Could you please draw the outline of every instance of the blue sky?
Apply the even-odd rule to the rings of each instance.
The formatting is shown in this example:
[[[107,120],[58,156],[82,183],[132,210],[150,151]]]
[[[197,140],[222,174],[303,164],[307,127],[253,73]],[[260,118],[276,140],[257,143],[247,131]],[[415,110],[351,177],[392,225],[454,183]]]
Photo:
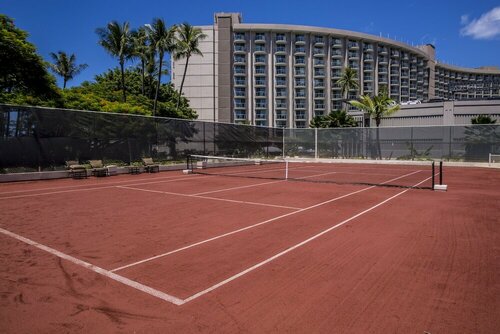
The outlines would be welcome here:
[[[29,40],[36,45],[41,55],[47,59],[50,52],[63,51],[76,54],[78,63],[85,63],[90,66],[74,80],[69,82],[69,86],[76,85],[85,80],[92,80],[95,75],[117,65],[116,61],[103,51],[97,43],[96,28],[105,26],[110,20],[129,21],[134,28],[147,23],[154,17],[163,17],[168,24],[188,22],[194,25],[212,25],[214,12],[241,12],[244,23],[274,23],[308,25],[343,29],[368,33],[415,44],[433,43],[436,47],[438,60],[459,66],[474,67],[486,65],[500,65],[500,3],[496,0],[445,0],[421,0],[375,1],[371,0],[341,1],[309,0],[305,1],[287,0],[193,0],[189,1],[167,0],[84,0],[80,1],[66,0],[1,0],[0,12],[14,18],[17,26],[30,32]]]

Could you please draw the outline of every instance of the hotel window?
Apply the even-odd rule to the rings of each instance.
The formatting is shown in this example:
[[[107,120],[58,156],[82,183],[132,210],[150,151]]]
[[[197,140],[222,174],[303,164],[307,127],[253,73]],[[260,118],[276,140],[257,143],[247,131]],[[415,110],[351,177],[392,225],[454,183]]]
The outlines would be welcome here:
[[[245,88],[243,87],[236,87],[235,90],[235,96],[245,96]]]
[[[284,55],[276,55],[276,63],[285,63],[286,61],[286,56]]]
[[[285,66],[276,66],[276,73],[279,74],[287,74],[287,71]]]
[[[235,63],[245,63],[245,55],[238,55],[240,54],[236,55],[235,54],[234,59]]]
[[[305,86],[305,79],[303,78],[295,78],[295,85],[298,86]]]
[[[243,110],[236,110],[235,113],[235,119],[241,120],[242,119],[246,119],[246,112]]]
[[[261,65],[257,65],[256,67],[255,65],[255,73],[258,74],[264,74],[266,73],[265,66]]]
[[[255,40],[258,41],[265,40],[265,34],[263,33],[256,33],[255,36]]]
[[[264,63],[265,61],[266,56],[264,55],[255,55],[255,62],[258,63]]]
[[[255,95],[259,97],[263,97],[266,96],[266,88],[264,87],[260,87],[255,89]]]
[[[286,88],[276,88],[276,96],[281,97],[286,97],[287,95]]]
[[[295,56],[295,63],[298,64],[305,64],[305,57],[303,56]]]

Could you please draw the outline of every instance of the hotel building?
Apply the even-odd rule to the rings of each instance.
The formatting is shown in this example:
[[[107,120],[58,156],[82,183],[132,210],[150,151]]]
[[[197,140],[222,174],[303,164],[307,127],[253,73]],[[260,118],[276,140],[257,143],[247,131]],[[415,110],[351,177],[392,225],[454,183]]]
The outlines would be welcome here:
[[[367,34],[343,30],[295,25],[261,24],[243,24],[238,13],[217,13],[213,26],[198,26],[208,36],[199,44],[204,57],[194,56],[190,59],[183,90],[191,105],[197,111],[200,120],[295,128],[307,127],[312,118],[343,107],[343,97],[337,82],[344,68],[351,67],[358,73],[359,90],[349,91],[348,98],[353,99],[362,94],[376,95],[384,85],[391,96],[396,102],[446,100],[462,100],[500,98],[500,67],[462,68],[436,62],[434,46],[430,44],[414,47],[398,41]],[[180,85],[185,65],[185,59],[172,62],[172,81],[177,89]],[[366,123],[362,113],[351,106],[349,112],[362,125]]]

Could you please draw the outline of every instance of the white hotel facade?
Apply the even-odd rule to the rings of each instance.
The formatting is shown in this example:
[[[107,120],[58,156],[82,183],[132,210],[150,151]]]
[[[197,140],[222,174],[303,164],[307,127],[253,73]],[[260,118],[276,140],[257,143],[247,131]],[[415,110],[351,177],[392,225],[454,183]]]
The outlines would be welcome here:
[[[342,30],[304,26],[268,24],[242,24],[240,14],[230,13],[217,13],[213,26],[199,26],[208,37],[199,44],[204,56],[193,56],[190,60],[183,90],[193,109],[197,111],[200,120],[295,128],[307,127],[312,118],[342,107],[343,96],[336,82],[346,66],[357,70],[360,89],[349,93],[349,98],[355,98],[360,94],[377,94],[383,85],[387,88],[391,97],[399,102],[419,100],[423,102],[436,99],[451,100],[466,100],[500,98],[500,69],[496,67],[464,68],[438,63],[435,58],[435,48],[430,44],[414,47],[401,42],[367,34]],[[182,79],[185,63],[184,59],[180,61],[172,61],[172,81],[177,89]],[[361,125],[365,123],[364,114],[352,108],[350,112]]]

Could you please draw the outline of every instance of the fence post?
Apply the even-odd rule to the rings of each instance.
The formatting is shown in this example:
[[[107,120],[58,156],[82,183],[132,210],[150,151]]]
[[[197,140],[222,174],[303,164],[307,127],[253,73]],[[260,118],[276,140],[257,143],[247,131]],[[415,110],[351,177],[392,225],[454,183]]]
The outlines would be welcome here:
[[[452,138],[453,127],[451,125],[449,128],[449,143],[448,147],[449,145],[448,152],[449,150],[448,157],[448,161],[450,161],[452,157],[452,140],[453,136]]]
[[[203,128],[202,126],[203,132],[203,154],[206,155],[206,135],[205,122],[203,122]]]
[[[318,159],[318,128],[314,128],[315,134],[315,159]]]
[[[285,154],[285,138],[286,128],[283,128],[282,131],[282,149],[283,159],[284,159],[286,155]]]
[[[414,145],[414,127],[411,127],[411,136],[410,143],[411,157],[412,162],[414,159],[414,152],[415,154]]]

